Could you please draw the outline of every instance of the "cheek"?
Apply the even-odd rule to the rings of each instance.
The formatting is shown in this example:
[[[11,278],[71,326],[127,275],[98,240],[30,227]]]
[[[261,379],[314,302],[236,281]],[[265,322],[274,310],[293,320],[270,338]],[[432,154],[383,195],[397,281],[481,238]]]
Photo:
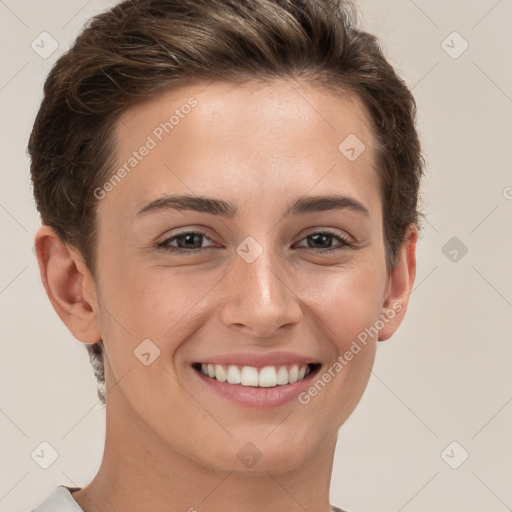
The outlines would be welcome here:
[[[151,265],[132,257],[130,262],[128,257],[124,261],[105,263],[101,280],[105,294],[104,299],[116,309],[119,317],[123,318],[125,322],[137,330],[137,325],[143,328],[147,325],[155,326],[155,319],[167,319],[161,325],[169,329],[173,319],[179,319],[196,304],[200,301],[208,282],[204,279],[207,274],[193,277],[189,267],[170,267]]]
[[[339,269],[339,271],[327,272],[317,271],[313,279],[304,280],[302,296],[305,303],[319,321],[318,325],[325,327],[324,335],[337,345],[338,350],[342,350],[366,328],[372,325],[378,320],[382,305],[382,297],[384,286],[384,281],[381,274],[369,266],[354,266],[354,268]]]
[[[108,313],[103,315],[105,331],[110,332],[110,344],[121,352],[132,353],[143,340],[150,339],[167,359],[171,358],[182,342],[193,334],[205,321],[205,311],[212,311],[207,305],[209,298],[208,292],[212,293],[221,287],[226,269],[214,268],[200,272],[199,270],[191,271],[191,267],[145,267],[141,264],[132,270],[125,265],[114,266],[103,283],[106,294],[103,298],[103,304]]]
[[[377,332],[371,329],[379,319],[384,282],[378,271],[362,266],[327,276],[319,273],[316,280],[318,286],[311,289],[308,300],[308,308],[312,311],[317,327],[321,328],[323,337],[327,341],[324,345],[328,358],[325,365],[308,390],[299,397],[300,402],[315,411],[312,417],[318,416],[318,430],[323,423],[342,424],[350,415],[359,402],[369,381],[375,357]]]

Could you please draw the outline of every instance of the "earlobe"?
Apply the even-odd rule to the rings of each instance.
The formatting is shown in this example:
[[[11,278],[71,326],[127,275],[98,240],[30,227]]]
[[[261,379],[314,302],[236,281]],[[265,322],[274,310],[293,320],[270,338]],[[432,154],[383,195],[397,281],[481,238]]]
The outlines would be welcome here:
[[[93,280],[84,262],[80,259],[78,251],[74,250],[62,241],[53,229],[48,226],[41,226],[35,236],[35,249],[43,285],[52,304],[58,315],[76,339],[85,343],[96,343],[101,337],[98,322],[96,292]]]
[[[384,327],[379,331],[378,341],[383,341],[388,339],[395,333],[402,321],[406,312],[410,294],[414,283],[416,272],[416,246],[418,235],[418,228],[414,225],[410,225],[406,233],[405,239],[400,249],[396,264],[390,274],[387,289],[387,294],[384,300],[381,317],[385,317]]]

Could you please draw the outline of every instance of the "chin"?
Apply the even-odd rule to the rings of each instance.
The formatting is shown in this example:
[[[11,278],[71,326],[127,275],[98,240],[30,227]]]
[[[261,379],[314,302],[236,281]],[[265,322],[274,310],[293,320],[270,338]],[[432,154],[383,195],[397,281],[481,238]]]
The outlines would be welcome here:
[[[249,436],[244,436],[246,440],[238,442],[234,441],[227,446],[219,452],[213,454],[212,464],[217,471],[234,472],[240,475],[251,475],[271,473],[276,474],[292,471],[304,465],[315,450],[315,446],[309,449],[302,443],[297,441],[290,445],[290,435],[287,442],[277,436],[273,440],[269,438],[262,436],[251,441]]]

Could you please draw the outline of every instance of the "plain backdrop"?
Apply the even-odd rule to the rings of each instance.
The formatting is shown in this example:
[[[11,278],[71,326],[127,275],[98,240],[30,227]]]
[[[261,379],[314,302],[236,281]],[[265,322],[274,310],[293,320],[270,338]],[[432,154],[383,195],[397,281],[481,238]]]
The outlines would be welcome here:
[[[422,205],[427,217],[418,247],[418,274],[406,319],[393,339],[379,343],[375,368],[362,401],[340,431],[331,486],[331,502],[354,512],[390,511],[421,512],[433,511],[500,512],[512,509],[512,347],[512,204],[511,139],[512,89],[511,0],[359,0],[364,26],[381,38],[387,56],[413,90],[418,103],[419,127],[427,163]],[[0,0],[0,107],[1,178],[0,189],[0,317],[2,356],[0,360],[0,511],[26,512],[39,503],[59,484],[84,486],[91,480],[99,466],[103,450],[105,412],[96,399],[96,385],[84,346],[72,337],[55,314],[42,287],[32,242],[40,221],[32,198],[26,144],[42,94],[43,79],[57,58],[68,49],[86,20],[116,3],[106,0]],[[41,468],[30,454],[49,443],[59,456],[48,469]],[[34,50],[31,42],[46,38],[48,52],[52,38],[59,46],[49,57]]]

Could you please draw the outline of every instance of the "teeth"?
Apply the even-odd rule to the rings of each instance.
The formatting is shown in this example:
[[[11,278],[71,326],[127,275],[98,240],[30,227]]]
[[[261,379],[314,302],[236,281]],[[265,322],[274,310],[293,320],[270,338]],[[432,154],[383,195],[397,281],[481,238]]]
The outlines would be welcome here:
[[[277,377],[276,370],[274,366],[268,366],[264,367],[260,370],[258,384],[261,387],[273,387],[277,385]]]
[[[227,379],[227,375],[224,369],[221,365],[215,365],[215,378],[220,382],[225,382]]]
[[[240,384],[241,382],[241,375],[240,371],[237,366],[231,365],[228,367],[227,376],[227,382],[231,384]]]
[[[258,372],[256,368],[248,366],[243,366],[241,372],[240,383],[245,386],[258,386],[259,379],[258,376]]]
[[[280,385],[283,385],[288,384],[288,372],[286,368],[287,367],[281,366],[278,371],[276,377],[276,383]]]
[[[285,366],[267,366],[262,368],[258,371],[257,367],[247,366],[239,367],[235,365],[229,365],[226,370],[225,366],[217,364],[209,364],[201,363],[201,373],[222,382],[226,382],[230,384],[239,384],[244,386],[263,387],[275,387],[279,385],[284,385],[297,382],[304,379],[311,371],[309,365],[305,365],[299,368],[297,364],[291,365],[289,368]]]
[[[294,383],[298,381],[298,365],[293,365],[290,370],[289,373],[289,383]]]

